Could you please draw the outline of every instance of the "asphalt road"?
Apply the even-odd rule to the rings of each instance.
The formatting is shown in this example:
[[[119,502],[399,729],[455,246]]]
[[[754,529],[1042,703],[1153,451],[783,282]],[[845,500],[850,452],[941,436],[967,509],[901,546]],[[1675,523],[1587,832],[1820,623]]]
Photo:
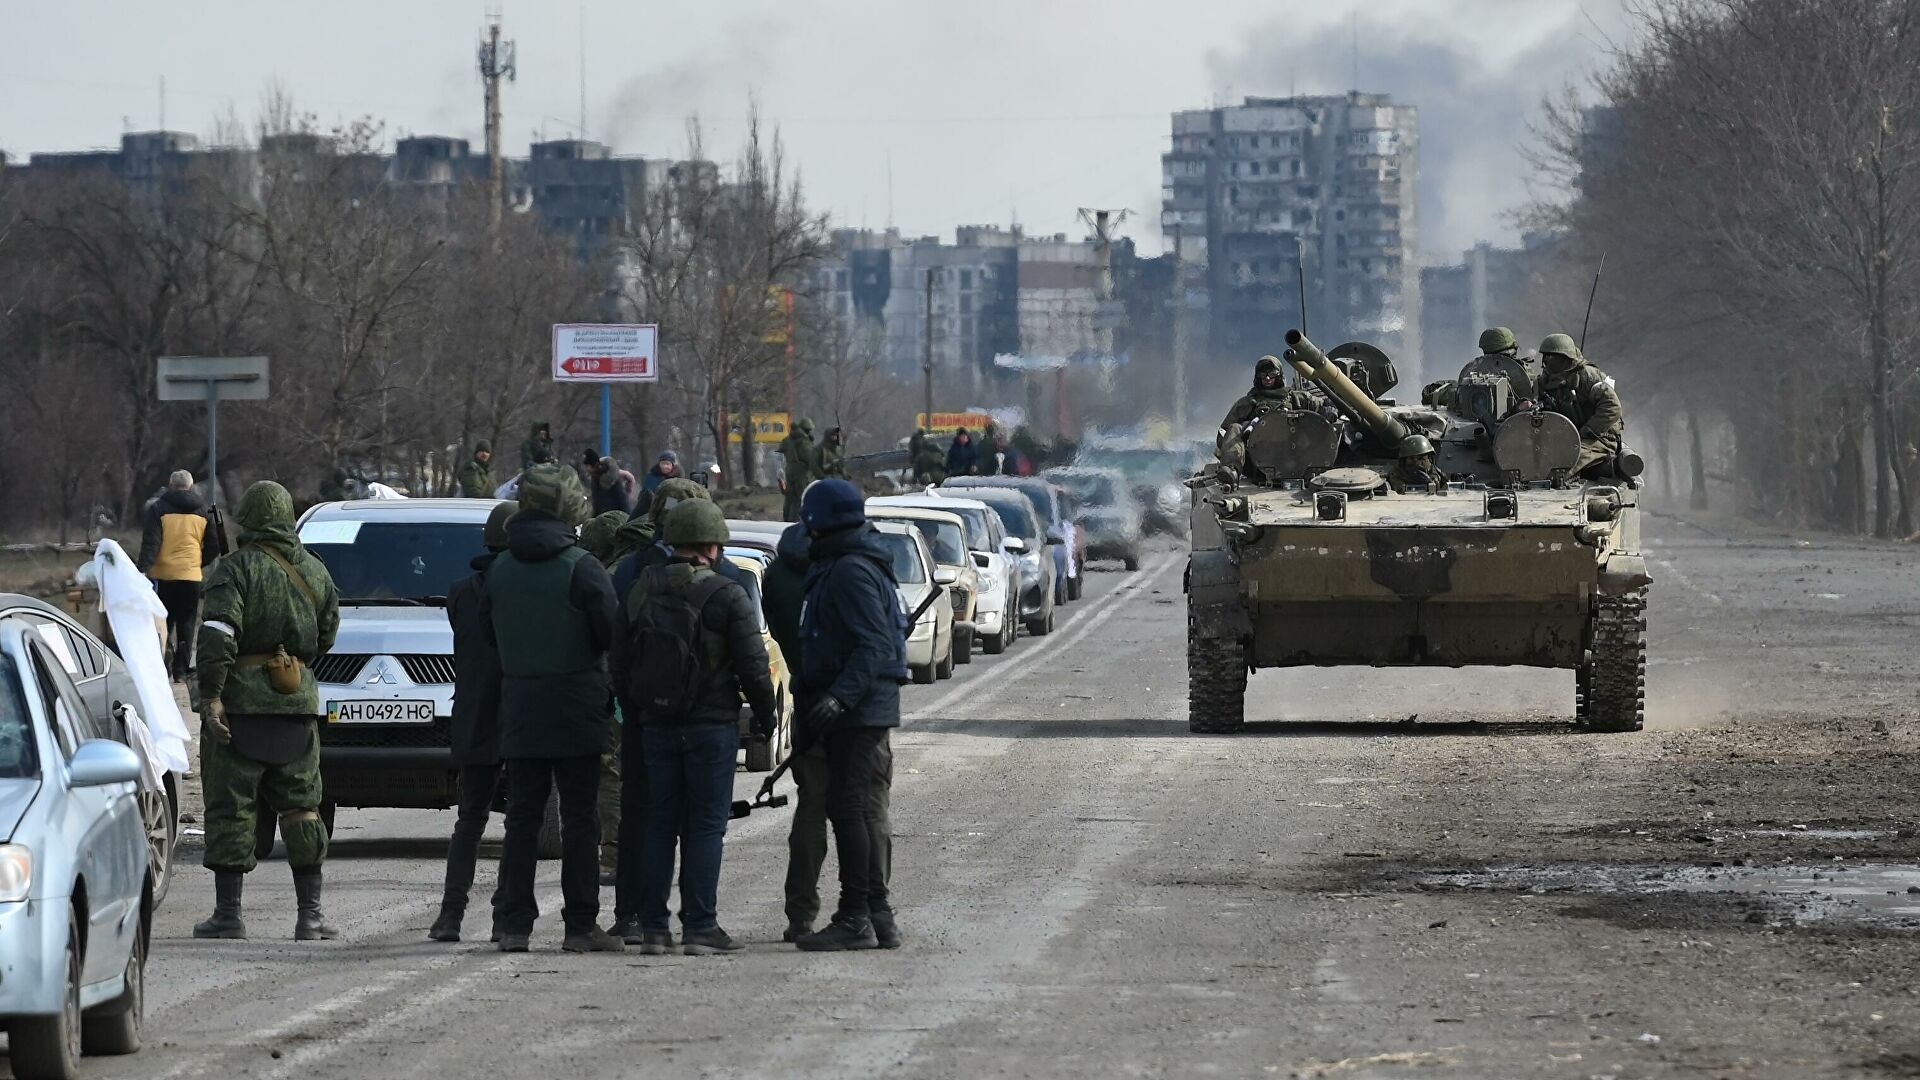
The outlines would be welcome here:
[[[1727,891],[1747,872],[1844,872],[1920,862],[1913,783],[1920,579],[1913,550],[1656,521],[1649,731],[1600,737],[1571,729],[1571,676],[1508,670],[1263,672],[1251,682],[1250,731],[1233,738],[1187,734],[1180,551],[1156,550],[1138,573],[1100,572],[1054,633],[962,668],[954,681],[909,689],[896,749],[894,890],[907,945],[898,952],[807,956],[779,943],[787,814],[759,812],[729,833],[721,920],[749,949],[731,958],[561,954],[555,863],[545,864],[534,952],[507,957],[480,943],[429,945],[450,813],[342,811],[329,865],[329,911],[344,940],[294,944],[291,888],[283,862],[266,863],[247,883],[248,942],[194,942],[188,928],[210,906],[210,875],[187,864],[158,922],[149,978],[149,1047],[135,1058],[90,1060],[95,1077],[717,1076],[1112,1076],[1117,1075],[1575,1077],[1920,1075],[1914,918],[1818,879],[1778,890]]]

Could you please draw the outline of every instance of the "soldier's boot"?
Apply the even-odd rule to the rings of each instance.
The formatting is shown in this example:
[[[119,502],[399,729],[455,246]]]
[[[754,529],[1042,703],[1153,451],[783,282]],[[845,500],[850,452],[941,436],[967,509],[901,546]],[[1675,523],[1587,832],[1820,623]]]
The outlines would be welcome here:
[[[235,871],[215,871],[216,902],[212,915],[194,926],[193,937],[203,939],[246,939],[247,933],[241,914],[241,902],[245,874]]]
[[[836,916],[827,926],[820,930],[799,938],[796,943],[799,949],[805,951],[845,951],[870,950],[880,947],[871,920],[864,917],[857,919],[846,919]]]
[[[322,869],[317,866],[294,872],[294,878],[297,906],[297,916],[294,938],[298,940],[331,940],[338,937],[338,931],[327,922],[321,908],[322,882]]]
[[[611,935],[597,926],[593,926],[583,931],[566,933],[563,939],[562,947],[564,951],[576,953],[599,952],[621,953],[625,951],[625,945],[622,938]]]

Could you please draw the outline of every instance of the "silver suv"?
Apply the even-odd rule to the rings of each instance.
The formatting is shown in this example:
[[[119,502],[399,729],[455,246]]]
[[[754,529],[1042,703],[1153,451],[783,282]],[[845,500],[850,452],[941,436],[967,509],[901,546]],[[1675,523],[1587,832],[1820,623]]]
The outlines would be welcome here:
[[[452,585],[473,573],[469,562],[484,551],[483,528],[495,499],[393,499],[322,503],[300,518],[300,541],[328,566],[341,596],[340,628],[333,648],[313,664],[325,718],[320,734],[325,800],[321,814],[331,830],[335,806],[446,809],[458,804],[457,770],[451,759],[451,721],[454,677],[452,633],[445,606]]]

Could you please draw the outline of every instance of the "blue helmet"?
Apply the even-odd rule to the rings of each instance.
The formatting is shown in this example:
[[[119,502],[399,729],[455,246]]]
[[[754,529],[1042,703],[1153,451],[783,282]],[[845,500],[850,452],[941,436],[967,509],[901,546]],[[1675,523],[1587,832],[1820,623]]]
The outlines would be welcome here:
[[[864,497],[860,489],[850,482],[839,478],[825,478],[812,483],[804,491],[801,504],[801,521],[810,533],[827,533],[861,524],[866,521]]]

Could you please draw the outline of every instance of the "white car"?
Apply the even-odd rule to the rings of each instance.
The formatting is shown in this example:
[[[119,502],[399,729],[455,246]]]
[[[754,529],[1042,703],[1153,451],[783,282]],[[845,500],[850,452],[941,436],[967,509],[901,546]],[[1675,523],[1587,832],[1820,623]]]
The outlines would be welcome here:
[[[79,1074],[81,1054],[131,1054],[140,1046],[143,1018],[144,972],[153,903],[153,874],[139,793],[143,766],[135,750],[106,736],[46,642],[23,623],[0,624],[0,1024],[9,1034],[9,1065],[14,1078],[70,1080]]]
[[[934,581],[945,589],[953,612],[953,655],[956,664],[970,664],[975,640],[976,601],[981,589],[980,576],[967,545],[966,526],[963,520],[952,512],[884,504],[869,499],[867,510],[868,520],[905,521],[920,531],[935,565]]]
[[[322,503],[309,510],[299,523],[300,541],[328,567],[340,594],[340,627],[332,649],[312,664],[326,720],[319,731],[325,798],[319,812],[331,831],[336,806],[445,809],[458,805],[458,771],[452,760],[453,639],[445,602],[452,585],[474,573],[469,562],[484,551],[484,524],[496,502],[483,499],[405,499]],[[542,855],[557,855],[557,828],[543,836]]]
[[[991,503],[967,495],[956,488],[929,488],[917,496],[890,496],[881,502],[929,507],[958,514],[966,524],[966,542],[981,576],[979,604],[973,614],[973,634],[983,650],[992,655],[1008,650],[1020,635],[1022,578],[1021,563],[1026,544],[1006,529],[1006,521]],[[1037,555],[1026,560],[1037,569],[1041,560]]]
[[[950,513],[960,518],[965,528],[966,542],[978,579],[973,605],[972,638],[987,654],[1001,654],[1015,641],[1019,626],[1019,567],[1006,545],[1007,535],[999,515],[985,503],[975,499],[940,495],[940,488],[930,488],[923,494],[880,497],[869,500],[870,513],[888,508],[922,509]]]
[[[920,612],[909,629],[907,640],[907,656],[910,675],[914,682],[924,684],[951,677],[954,670],[953,641],[953,611],[950,603],[928,602],[930,596],[943,588],[935,580],[936,566],[919,529],[905,521],[878,520],[872,522],[889,551],[900,597],[906,613]]]

